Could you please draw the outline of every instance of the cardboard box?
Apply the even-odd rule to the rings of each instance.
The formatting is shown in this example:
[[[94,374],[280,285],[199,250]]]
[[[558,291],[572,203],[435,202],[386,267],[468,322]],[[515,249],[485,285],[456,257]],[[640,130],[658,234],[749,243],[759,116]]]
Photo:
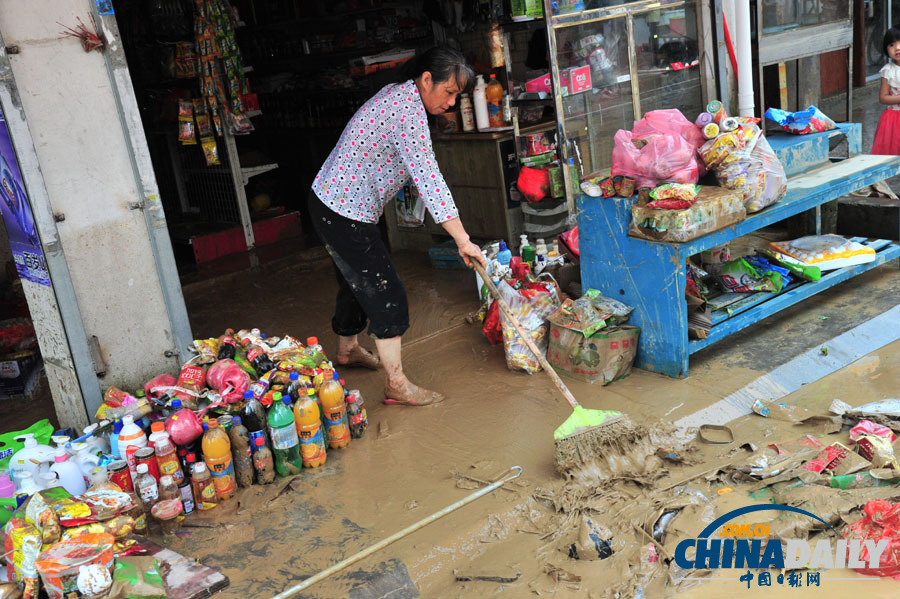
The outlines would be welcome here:
[[[560,70],[560,81],[563,96],[568,95],[572,95],[592,89],[592,83],[590,67],[589,65],[578,67],[574,67],[567,69]]]
[[[558,324],[552,315],[550,319],[551,325],[547,357],[550,364],[560,373],[575,379],[592,383],[598,381],[604,385],[629,375],[637,351],[640,328],[627,325],[600,330],[588,337]]]
[[[0,399],[29,394],[35,386],[35,375],[42,365],[42,360],[36,352],[29,351],[0,357]]]
[[[552,93],[550,73],[548,73],[526,82],[526,92],[541,92]]]

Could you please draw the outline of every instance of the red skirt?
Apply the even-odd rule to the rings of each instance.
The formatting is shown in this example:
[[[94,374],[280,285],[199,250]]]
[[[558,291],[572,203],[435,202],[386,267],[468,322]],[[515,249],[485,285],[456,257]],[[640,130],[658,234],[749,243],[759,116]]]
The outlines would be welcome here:
[[[871,153],[878,155],[900,155],[900,110],[896,110],[889,108],[884,110],[879,120],[875,136]]]

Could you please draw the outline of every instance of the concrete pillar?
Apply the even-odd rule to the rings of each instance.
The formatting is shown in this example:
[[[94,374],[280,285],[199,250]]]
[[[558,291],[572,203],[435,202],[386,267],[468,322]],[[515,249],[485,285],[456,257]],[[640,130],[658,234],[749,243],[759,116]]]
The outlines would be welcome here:
[[[96,337],[105,371],[100,388],[116,385],[134,388],[152,375],[177,370],[182,342],[190,336],[186,312],[174,268],[170,245],[163,244],[160,260],[159,229],[165,239],[165,224],[140,123],[133,113],[124,118],[120,91],[128,70],[111,69],[108,57],[98,51],[86,52],[78,39],[61,36],[58,22],[75,27],[80,19],[90,27],[93,3],[88,0],[31,0],[0,3],[0,31],[6,46],[17,45],[19,53],[8,56],[45,184],[47,200],[57,219],[57,227],[87,339]],[[63,424],[82,419],[63,415],[86,410],[54,392],[54,401]],[[122,50],[116,31],[105,31],[108,50],[121,66]],[[100,397],[84,397],[90,413]],[[143,210],[152,211],[156,216],[152,228]],[[111,6],[112,2],[97,2],[97,6]]]

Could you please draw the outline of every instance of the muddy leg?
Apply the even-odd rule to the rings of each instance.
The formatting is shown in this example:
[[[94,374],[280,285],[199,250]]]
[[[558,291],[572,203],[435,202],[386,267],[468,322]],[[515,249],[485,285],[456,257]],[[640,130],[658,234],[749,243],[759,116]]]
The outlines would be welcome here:
[[[444,400],[444,396],[438,393],[424,389],[410,382],[403,371],[401,357],[401,336],[384,339],[376,338],[375,342],[385,371],[386,378],[385,385],[385,403],[419,406],[437,403]]]

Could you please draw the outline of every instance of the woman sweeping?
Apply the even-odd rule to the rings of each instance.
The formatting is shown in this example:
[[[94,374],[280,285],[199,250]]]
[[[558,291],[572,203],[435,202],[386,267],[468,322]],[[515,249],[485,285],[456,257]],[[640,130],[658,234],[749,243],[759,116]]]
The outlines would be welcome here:
[[[410,327],[406,292],[377,227],[387,202],[394,198],[403,185],[412,181],[433,218],[452,236],[464,261],[470,266],[473,259],[484,263],[479,247],[470,241],[434,156],[426,114],[440,114],[451,108],[474,75],[461,53],[447,47],[436,47],[416,59],[409,80],[383,88],[357,111],[311,185],[316,196],[309,199],[310,216],[335,265],[339,287],[332,327],[339,338],[336,364],[377,368],[382,364],[386,375],[384,403],[414,406],[430,405],[442,401],[444,396],[411,383],[404,373],[401,360],[401,335]],[[358,336],[368,323],[378,351],[378,357],[359,345]]]

